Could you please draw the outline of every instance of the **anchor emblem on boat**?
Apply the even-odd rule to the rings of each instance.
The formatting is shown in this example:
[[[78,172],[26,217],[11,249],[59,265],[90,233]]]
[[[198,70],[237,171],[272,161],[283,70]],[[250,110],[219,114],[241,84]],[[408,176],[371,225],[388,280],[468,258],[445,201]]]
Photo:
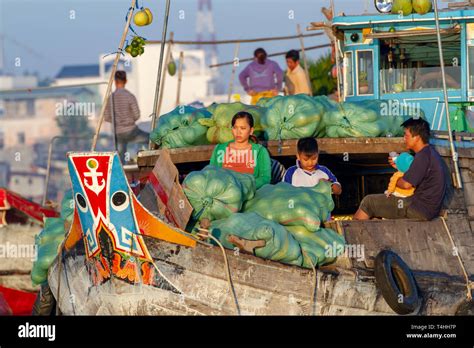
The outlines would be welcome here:
[[[89,183],[85,178],[84,180],[84,184],[85,186],[96,194],[98,194],[103,190],[105,186],[105,182],[104,178],[101,179],[101,183],[99,185],[99,181],[98,178],[103,176],[103,173],[98,173],[97,170],[99,166],[98,161],[92,158],[88,160],[87,160],[86,164],[88,169],[90,170],[89,172],[85,172],[84,175],[87,178],[91,178],[91,183]]]

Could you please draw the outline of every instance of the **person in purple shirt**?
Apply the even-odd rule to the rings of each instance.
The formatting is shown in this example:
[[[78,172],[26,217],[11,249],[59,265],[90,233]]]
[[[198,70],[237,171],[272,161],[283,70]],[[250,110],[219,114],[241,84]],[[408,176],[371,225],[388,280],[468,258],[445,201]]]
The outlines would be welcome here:
[[[253,105],[257,103],[260,98],[265,97],[272,97],[278,95],[278,94],[282,87],[283,71],[275,61],[268,59],[266,51],[262,48],[259,48],[254,51],[254,61],[245,67],[245,68],[239,75],[240,82],[246,92],[252,97],[251,104]]]

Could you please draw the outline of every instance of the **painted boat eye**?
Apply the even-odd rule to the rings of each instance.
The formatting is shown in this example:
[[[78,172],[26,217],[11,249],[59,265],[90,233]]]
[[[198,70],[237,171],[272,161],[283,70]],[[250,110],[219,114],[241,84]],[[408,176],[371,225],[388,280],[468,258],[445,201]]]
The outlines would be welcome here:
[[[84,197],[81,193],[77,193],[76,196],[76,201],[80,210],[83,212],[86,212],[87,210],[87,205],[86,201]]]
[[[129,204],[129,198],[127,194],[123,191],[116,191],[112,196],[111,200],[112,206],[115,210],[120,211],[121,211],[127,208]]]

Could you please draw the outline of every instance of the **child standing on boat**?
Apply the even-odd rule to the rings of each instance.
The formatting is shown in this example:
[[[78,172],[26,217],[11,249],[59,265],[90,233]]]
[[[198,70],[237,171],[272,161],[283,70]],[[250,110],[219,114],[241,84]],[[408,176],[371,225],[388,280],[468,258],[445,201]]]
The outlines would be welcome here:
[[[209,164],[242,173],[254,175],[257,189],[266,184],[269,184],[271,180],[271,162],[270,157],[266,148],[259,144],[257,138],[253,135],[254,127],[254,120],[252,115],[247,112],[238,112],[232,119],[231,124],[234,141],[216,145]]]
[[[310,137],[308,138],[303,138],[298,140],[297,147],[297,161],[296,165],[289,168],[286,172],[283,181],[291,184],[297,187],[312,187],[317,185],[321,179],[332,183],[332,193],[339,196],[342,192],[342,188],[335,175],[326,167],[318,164],[319,154],[318,144],[315,138]]]

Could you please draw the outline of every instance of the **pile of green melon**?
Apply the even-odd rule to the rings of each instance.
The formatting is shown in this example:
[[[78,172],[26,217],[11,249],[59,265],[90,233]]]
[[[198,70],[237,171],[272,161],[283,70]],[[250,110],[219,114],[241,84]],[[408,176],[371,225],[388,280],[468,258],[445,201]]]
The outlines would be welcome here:
[[[261,140],[276,140],[297,139],[305,137],[315,137],[319,138],[328,137],[336,138],[343,137],[380,137],[403,136],[403,130],[400,125],[409,117],[424,117],[423,110],[412,110],[406,105],[399,105],[401,110],[407,114],[392,114],[388,101],[372,100],[336,103],[325,96],[310,97],[302,94],[289,96],[278,96],[270,98],[263,98],[255,105],[247,105],[239,102],[218,104],[214,103],[206,108],[195,108],[188,106],[179,106],[174,110],[160,117],[150,137],[151,141],[155,143],[162,148],[177,148],[201,145],[226,143],[233,140],[231,120],[236,113],[242,111],[250,112],[254,119],[254,135]]]
[[[394,0],[392,7],[392,14],[402,14],[405,16],[415,13],[422,15],[432,11],[432,0]]]
[[[210,220],[212,233],[226,248],[232,249],[236,247],[228,239],[230,235],[253,241],[261,240],[265,241],[265,245],[254,250],[256,256],[284,263],[308,268],[332,262],[344,248],[344,238],[332,230],[323,227],[334,207],[329,183],[322,181],[314,188],[295,187],[287,183],[280,183],[276,185],[265,185],[256,191],[254,176],[237,173],[223,168],[208,166],[202,170],[190,173],[183,182],[184,191],[194,209],[193,216],[196,222],[206,218]]]

